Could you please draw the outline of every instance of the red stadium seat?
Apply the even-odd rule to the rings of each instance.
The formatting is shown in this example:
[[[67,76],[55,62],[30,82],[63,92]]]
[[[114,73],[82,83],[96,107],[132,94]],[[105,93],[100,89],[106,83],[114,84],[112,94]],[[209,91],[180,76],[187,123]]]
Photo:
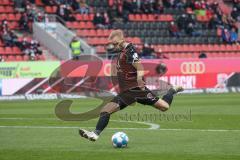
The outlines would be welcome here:
[[[8,19],[8,14],[7,14],[3,13],[5,14],[0,14],[0,20]]]
[[[89,14],[83,14],[83,20],[86,21],[91,21]]]
[[[104,31],[105,30],[99,29],[97,30],[96,31],[96,35],[100,37],[104,37],[105,36]]]
[[[24,61],[28,61],[29,60],[29,56],[28,55],[24,55],[23,58]]]
[[[148,21],[155,21],[155,15],[151,14],[149,14],[148,17]]]
[[[0,47],[0,54],[5,54],[5,49],[2,47]]]
[[[77,29],[81,27],[81,25],[77,22],[72,22],[72,27],[73,29]]]
[[[140,14],[136,14],[134,18],[134,21],[141,21],[141,15]]]
[[[15,56],[10,55],[10,56],[7,57],[6,61],[15,61]]]
[[[73,23],[71,22],[66,22],[66,26],[69,28],[73,28]]]
[[[141,17],[141,21],[149,21],[148,16],[146,14],[142,14]]]
[[[16,61],[23,61],[23,57],[19,55],[18,54],[15,58]]]
[[[4,10],[5,13],[13,13],[14,11],[14,10],[12,6],[6,6]]]
[[[129,14],[129,17],[128,17],[130,21],[134,21],[135,19],[135,15],[133,14]]]
[[[89,29],[91,29],[95,28],[95,27],[92,22],[85,22],[85,27]]]
[[[92,22],[94,18],[94,14],[89,14],[89,18]]]
[[[17,54],[21,54],[22,52],[18,47],[14,47],[12,48],[13,52],[13,53]]]
[[[8,20],[15,21],[16,19],[15,14],[8,14]]]
[[[87,32],[88,34],[88,36],[93,36],[91,37],[97,36],[97,34],[95,30],[92,29]]]
[[[5,54],[14,54],[13,51],[11,47],[5,47]]]
[[[21,14],[19,13],[15,15],[15,17],[17,21],[20,20],[21,16]]]
[[[83,21],[83,15],[81,14],[76,14],[75,18],[77,19],[75,20],[82,21]]]
[[[5,13],[5,10],[3,6],[0,6],[0,13]]]
[[[35,0],[36,5],[41,6],[43,6],[44,5],[41,0]]]
[[[48,13],[52,13],[52,9],[51,6],[45,6],[45,12]]]

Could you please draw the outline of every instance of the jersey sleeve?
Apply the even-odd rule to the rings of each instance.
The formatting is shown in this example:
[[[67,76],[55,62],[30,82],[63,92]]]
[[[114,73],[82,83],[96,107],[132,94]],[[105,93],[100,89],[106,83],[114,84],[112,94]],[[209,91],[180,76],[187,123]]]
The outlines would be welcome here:
[[[130,46],[126,49],[128,49],[127,52],[127,63],[131,64],[139,61],[139,56],[135,47],[131,44],[129,44]]]

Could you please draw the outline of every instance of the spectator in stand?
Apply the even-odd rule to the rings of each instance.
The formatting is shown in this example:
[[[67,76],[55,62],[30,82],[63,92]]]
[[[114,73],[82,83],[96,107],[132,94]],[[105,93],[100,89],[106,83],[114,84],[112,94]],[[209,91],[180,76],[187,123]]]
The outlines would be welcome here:
[[[223,23],[222,22],[215,13],[212,18],[210,20],[208,24],[208,28],[211,29],[216,29],[217,27],[222,26]]]
[[[43,4],[48,6],[52,6],[56,5],[55,0],[42,0],[42,2]]]
[[[13,0],[14,3],[14,7],[18,9],[23,8],[25,8],[27,2],[25,1],[27,0]]]
[[[24,12],[21,16],[21,17],[19,21],[19,25],[20,29],[21,29],[26,32],[29,32],[30,30],[28,23],[29,23],[29,18],[26,12]]]
[[[63,4],[59,4],[61,5],[58,5],[57,11],[57,15],[61,17],[66,21],[75,21],[76,20],[72,14],[70,13],[72,13],[71,8],[71,6]]]
[[[161,0],[160,1],[156,0],[153,5],[154,12],[157,14],[160,14],[164,12],[164,8],[163,3]]]
[[[36,60],[36,56],[39,55],[43,54],[42,53],[42,52],[39,48],[40,45],[39,45],[38,41],[33,40],[32,39],[30,43],[25,39],[24,39],[20,48],[24,53],[30,57],[30,60]]]
[[[235,6],[239,11],[240,9],[240,1],[238,0],[233,0],[233,6]]]
[[[187,26],[187,22],[188,20],[186,16],[186,14],[182,14],[177,20],[177,24],[179,29],[181,30],[185,30]]]
[[[229,31],[226,27],[225,29],[222,29],[222,36],[221,34],[223,41],[223,42],[228,43],[230,43],[230,38],[231,36]]]
[[[144,59],[151,59],[156,58],[156,56],[154,52],[154,49],[149,46],[149,44],[145,43],[142,49],[142,52],[141,57]]]
[[[185,2],[182,0],[175,0],[174,3],[174,7],[180,9],[184,9],[186,6],[186,2]]]
[[[169,26],[169,29],[170,35],[177,37],[180,37],[181,35],[181,31],[180,33],[178,26],[174,23],[176,22],[172,21]]]
[[[106,28],[111,28],[111,22],[107,12],[104,12],[103,14],[104,20],[104,24]]]
[[[118,11],[116,5],[113,5],[112,7],[107,10],[109,11],[107,11],[109,16],[110,22],[114,22],[117,21],[118,17]]]
[[[1,24],[1,32],[6,32],[4,31],[8,32],[9,30],[8,21],[5,19],[4,19]]]
[[[12,43],[14,46],[18,45],[18,38],[16,34],[11,30],[10,32],[9,30],[9,32],[11,39]]]
[[[132,0],[124,0],[123,3],[123,10],[127,11],[131,13],[135,13],[133,12],[137,9],[135,7],[137,6],[134,6],[132,2],[130,1]]]
[[[10,35],[8,31],[4,31],[1,38],[2,38],[2,40],[6,47],[12,47],[14,45]]]
[[[237,21],[240,21],[240,11],[235,7],[234,7],[231,13],[232,18]]]
[[[233,44],[238,43],[238,36],[236,28],[233,27],[230,32],[230,43],[232,43]]]
[[[1,33],[1,38],[3,42],[6,47],[12,47],[16,45],[17,43],[17,39],[18,41],[17,37],[13,32],[13,31],[8,30],[10,31],[4,30],[2,34]]]
[[[148,0],[149,1],[145,1],[141,3],[141,11],[144,13],[149,14],[154,12],[153,8],[153,4],[152,1]]]
[[[194,28],[194,27],[193,23],[189,23],[186,29],[185,30],[186,34],[190,36],[200,36],[201,34],[201,32],[200,31],[196,31]]]
[[[19,47],[21,51],[23,51],[27,49],[28,47],[29,49],[30,44],[25,37],[21,43],[20,43]]]
[[[97,12],[95,15],[93,20],[93,24],[98,28],[104,29],[105,27],[105,20],[104,16],[101,15],[100,12]]]
[[[36,40],[32,40],[32,47],[36,55],[42,55],[42,50],[39,49],[40,45],[38,41]]]
[[[172,5],[170,1],[171,0],[162,0],[162,2],[165,8],[170,8]]]
[[[206,53],[202,51],[199,55],[199,56],[197,57],[201,59],[202,58],[207,58],[207,54]]]
[[[75,9],[76,11],[77,12],[81,14],[89,14],[90,13],[90,9],[85,0],[76,0],[77,3],[74,2],[75,6],[74,8],[77,8]]]

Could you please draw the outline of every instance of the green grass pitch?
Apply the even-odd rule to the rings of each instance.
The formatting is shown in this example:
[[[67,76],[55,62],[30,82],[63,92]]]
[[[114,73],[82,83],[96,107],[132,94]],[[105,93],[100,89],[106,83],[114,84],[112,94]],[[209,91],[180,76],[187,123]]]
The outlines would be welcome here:
[[[94,143],[81,138],[78,134],[78,127],[88,128],[95,126],[97,119],[84,122],[67,122],[57,119],[54,113],[54,108],[58,101],[28,101],[0,102],[0,160],[101,160],[105,159],[114,160],[138,160],[142,159],[149,160],[198,160],[208,159],[211,160],[240,160],[240,94],[206,94],[204,95],[180,95],[176,96],[170,110],[164,113],[160,113],[156,109],[138,104],[130,107],[113,115],[107,130],[105,130],[98,141]],[[124,131],[128,135],[130,140],[127,148],[123,149],[116,149],[111,146],[111,136],[118,131]],[[79,99],[74,101],[72,108],[72,112],[81,112],[89,110],[101,103],[95,99]],[[124,120],[130,120],[130,115],[133,120],[137,120],[137,114],[140,121],[147,120],[151,123],[160,125],[160,129],[148,129],[150,126],[144,123],[126,122],[121,122]],[[154,119],[151,115],[155,115]]]

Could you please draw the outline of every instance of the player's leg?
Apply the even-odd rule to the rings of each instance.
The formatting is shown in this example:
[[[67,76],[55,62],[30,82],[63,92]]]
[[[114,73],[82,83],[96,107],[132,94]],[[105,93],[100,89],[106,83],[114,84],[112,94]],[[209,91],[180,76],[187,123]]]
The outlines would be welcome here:
[[[174,94],[178,93],[179,92],[183,91],[183,88],[181,87],[178,87],[174,88],[170,88],[166,94],[153,105],[156,108],[162,111],[163,111],[163,112],[168,110],[172,102]]]
[[[110,102],[104,106],[101,110],[100,115],[98,122],[96,126],[96,128],[94,132],[98,135],[102,134],[101,133],[105,128],[108,124],[110,117],[111,114],[120,110],[120,105],[118,103],[112,102]]]
[[[108,124],[110,119],[110,115],[113,113],[123,109],[129,105],[135,102],[135,99],[131,97],[131,96],[130,92],[124,92],[119,95],[115,97],[114,97],[112,101],[108,103],[101,109],[99,119],[97,123],[96,128],[94,131],[90,132],[83,129],[81,129],[79,130],[79,134],[83,137],[88,139],[92,141],[96,141],[101,133],[106,127]]]
[[[94,131],[89,131],[82,129],[79,130],[79,134],[83,137],[88,139],[92,141],[96,141],[103,130],[105,129],[109,122],[111,114],[120,110],[120,105],[114,102],[109,102],[101,109],[99,119],[97,123],[96,128]]]

